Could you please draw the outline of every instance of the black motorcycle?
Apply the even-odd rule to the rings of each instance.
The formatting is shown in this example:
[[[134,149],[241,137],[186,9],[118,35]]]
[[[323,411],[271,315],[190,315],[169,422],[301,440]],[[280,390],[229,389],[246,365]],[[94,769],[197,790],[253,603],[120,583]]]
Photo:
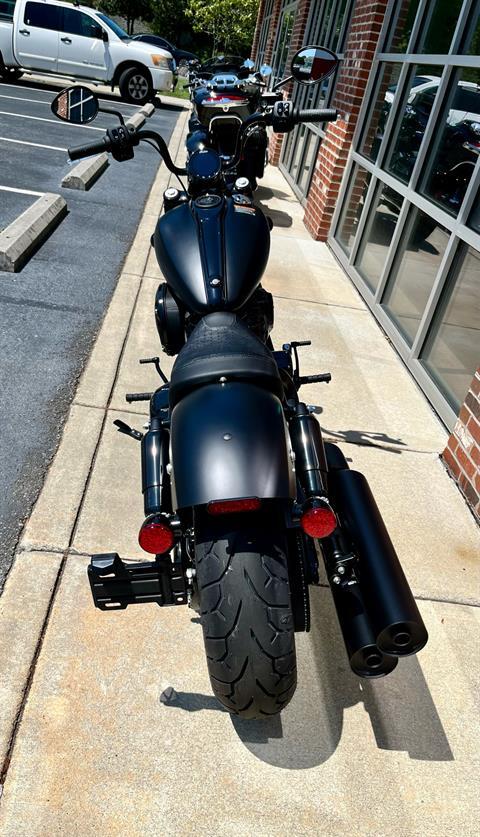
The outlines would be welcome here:
[[[282,98],[281,94],[267,90],[266,80],[272,73],[272,67],[264,64],[258,71],[254,71],[254,62],[249,59],[245,60],[237,56],[221,55],[210,59],[201,65],[197,62],[191,62],[188,83],[193,110],[189,123],[189,135],[187,139],[187,150],[190,154],[203,147],[207,146],[215,149],[224,163],[236,158],[240,134],[242,139],[242,145],[237,167],[238,175],[248,179],[254,190],[258,180],[263,176],[266,163],[268,142],[266,125],[258,122],[251,123],[248,129],[240,131],[246,119],[253,114],[270,108]]]
[[[184,170],[174,165],[163,138],[149,129],[136,132],[121,124],[99,141],[69,150],[71,160],[108,150],[119,161],[131,159],[140,141],[156,145],[171,173],[187,179],[188,187],[168,196],[153,237],[158,262],[165,277],[156,294],[155,315],[162,345],[167,354],[177,355],[169,382],[155,357],[140,361],[154,364],[163,382],[153,393],[127,394],[127,402],[150,401],[150,422],[144,434],[116,419],[117,430],[140,441],[145,519],[140,529],[139,543],[155,560],[143,563],[124,561],[115,553],[93,555],[88,573],[95,606],[101,609],[123,608],[132,603],[155,602],[162,606],[188,604],[200,614],[211,683],[216,697],[231,712],[250,720],[277,714],[290,702],[296,686],[295,632],[310,629],[309,585],[319,583],[316,545],[320,545],[351,667],[361,677],[380,677],[394,670],[400,656],[417,652],[427,641],[426,630],[366,480],[360,473],[350,470],[339,447],[323,441],[319,423],[297,393],[304,384],[330,381],[330,374],[301,376],[298,350],[310,341],[293,341],[274,351],[270,336],[273,320],[272,296],[259,285],[269,254],[270,226],[250,194],[228,184],[217,150],[204,148],[192,153]],[[244,119],[239,135],[257,123],[285,133],[301,122],[328,122],[338,117],[334,110],[298,111],[286,100]],[[87,88],[70,88],[56,97],[53,112],[72,121],[89,121],[98,111],[98,100]],[[292,75],[305,83],[317,82],[335,67],[335,55],[315,46],[302,49],[293,60]]]

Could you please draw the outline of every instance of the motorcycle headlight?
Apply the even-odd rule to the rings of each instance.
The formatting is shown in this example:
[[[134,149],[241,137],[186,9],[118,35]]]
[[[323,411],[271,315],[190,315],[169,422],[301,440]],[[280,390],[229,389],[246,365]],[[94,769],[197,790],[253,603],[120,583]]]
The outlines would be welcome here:
[[[164,70],[170,70],[170,64],[169,59],[162,55],[156,54],[152,54],[151,57],[152,63],[157,67]]]

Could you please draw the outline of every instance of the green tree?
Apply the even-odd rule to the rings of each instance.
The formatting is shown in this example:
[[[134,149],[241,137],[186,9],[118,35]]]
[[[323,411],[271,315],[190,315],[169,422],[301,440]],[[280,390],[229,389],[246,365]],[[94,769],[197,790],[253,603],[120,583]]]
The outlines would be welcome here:
[[[152,30],[175,44],[179,44],[186,29],[191,29],[191,22],[186,17],[187,0],[153,0],[152,5]]]
[[[186,16],[191,19],[193,28],[195,32],[208,34],[212,39],[214,53],[221,49],[238,53],[248,52],[251,46],[256,23],[259,0],[187,0]]]
[[[118,16],[126,20],[127,34],[133,34],[134,24],[136,20],[140,19],[149,21],[152,17],[152,4],[151,0],[103,0],[100,4],[102,10],[106,13],[112,16]]]

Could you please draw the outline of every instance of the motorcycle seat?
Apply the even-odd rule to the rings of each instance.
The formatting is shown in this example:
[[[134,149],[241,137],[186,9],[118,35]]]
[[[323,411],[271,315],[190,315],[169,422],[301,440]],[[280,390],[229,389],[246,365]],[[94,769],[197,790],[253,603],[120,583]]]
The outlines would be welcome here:
[[[282,384],[277,365],[271,351],[231,312],[215,312],[204,317],[197,325],[178,355],[173,367],[169,389],[170,407],[172,408],[190,391],[202,385],[225,378],[229,381],[236,380],[249,381],[269,390],[281,398],[283,394]]]

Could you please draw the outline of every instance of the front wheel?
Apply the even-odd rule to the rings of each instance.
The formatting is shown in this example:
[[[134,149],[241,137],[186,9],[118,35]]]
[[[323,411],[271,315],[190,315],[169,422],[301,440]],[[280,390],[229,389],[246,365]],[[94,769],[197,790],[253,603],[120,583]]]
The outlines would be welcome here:
[[[145,104],[153,98],[153,89],[150,77],[148,72],[141,68],[133,67],[124,71],[120,77],[119,82],[119,88],[121,96],[124,101],[140,105]]]
[[[247,719],[258,719],[277,714],[288,704],[296,689],[296,659],[293,617],[291,608],[285,537],[278,524],[261,516],[243,514],[228,518],[197,521],[195,529],[196,542],[195,547],[196,573],[207,662],[212,688],[217,699],[232,713]]]

